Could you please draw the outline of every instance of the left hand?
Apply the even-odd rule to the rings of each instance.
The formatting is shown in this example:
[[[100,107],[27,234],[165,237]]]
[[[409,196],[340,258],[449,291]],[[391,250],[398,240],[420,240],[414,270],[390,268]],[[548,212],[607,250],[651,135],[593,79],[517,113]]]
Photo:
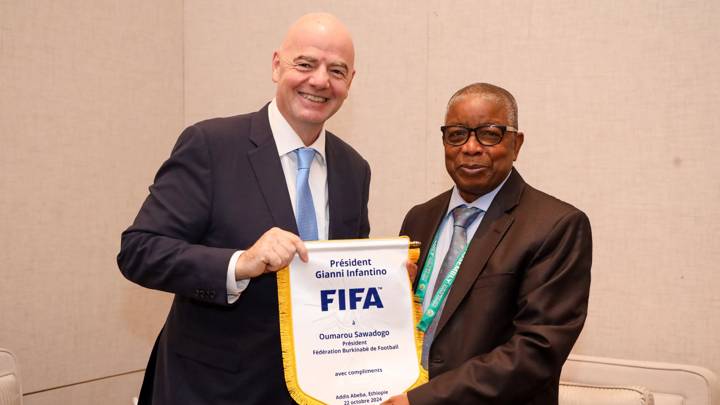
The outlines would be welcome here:
[[[410,405],[407,395],[408,394],[400,394],[402,395],[398,395],[391,397],[385,401],[380,404],[382,405]]]

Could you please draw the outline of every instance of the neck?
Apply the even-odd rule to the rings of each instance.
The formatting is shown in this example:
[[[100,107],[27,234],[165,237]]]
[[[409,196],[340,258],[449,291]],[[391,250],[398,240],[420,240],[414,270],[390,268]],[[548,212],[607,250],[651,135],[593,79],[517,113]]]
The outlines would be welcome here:
[[[471,203],[478,199],[482,195],[478,195],[470,193],[463,191],[458,188],[458,191],[460,195],[465,202]]]
[[[323,127],[323,124],[317,125],[298,125],[288,120],[288,122],[292,128],[300,138],[303,142],[305,146],[309,146],[317,140]]]
[[[296,130],[296,131],[303,142],[305,146],[309,146],[315,142],[318,138],[320,133],[320,131],[309,133],[302,133]]]
[[[301,139],[306,147],[315,142],[319,136],[325,122],[316,123],[308,122],[304,122],[294,119],[292,114],[285,110],[285,105],[279,101],[276,94],[276,105],[278,110],[284,119]]]

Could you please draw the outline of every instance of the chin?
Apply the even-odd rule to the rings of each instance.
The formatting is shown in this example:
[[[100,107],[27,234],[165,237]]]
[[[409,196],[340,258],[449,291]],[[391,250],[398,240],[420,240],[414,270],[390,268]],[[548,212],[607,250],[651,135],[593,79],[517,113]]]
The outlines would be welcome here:
[[[314,115],[307,115],[303,117],[303,121],[309,124],[320,125],[324,124],[330,117],[331,116],[325,115],[320,116]]]
[[[490,191],[492,188],[488,189],[487,187],[483,186],[467,186],[463,187],[458,185],[459,192],[460,191],[467,196],[472,196],[473,200],[478,198]]]

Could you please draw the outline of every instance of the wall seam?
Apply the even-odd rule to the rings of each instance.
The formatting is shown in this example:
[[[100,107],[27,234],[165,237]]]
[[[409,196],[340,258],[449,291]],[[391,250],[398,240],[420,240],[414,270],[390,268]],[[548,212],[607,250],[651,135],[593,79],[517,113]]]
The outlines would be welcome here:
[[[425,128],[426,134],[425,142],[423,142],[423,153],[426,164],[424,166],[424,176],[423,180],[424,190],[424,195],[428,196],[428,181],[429,177],[428,173],[430,169],[427,162],[429,162],[428,149],[428,143],[430,139],[430,119],[429,115],[430,93],[429,77],[430,47],[430,23],[431,7],[428,6],[428,2],[426,2],[426,27],[425,25],[426,35],[425,62],[425,93],[424,114],[426,122]]]
[[[186,43],[186,25],[187,17],[186,0],[181,0],[182,12],[181,35],[182,36],[181,45],[182,71],[181,70],[182,90],[182,122],[180,128],[183,128],[187,126],[187,108],[186,75],[187,66],[186,51],[187,48]]]

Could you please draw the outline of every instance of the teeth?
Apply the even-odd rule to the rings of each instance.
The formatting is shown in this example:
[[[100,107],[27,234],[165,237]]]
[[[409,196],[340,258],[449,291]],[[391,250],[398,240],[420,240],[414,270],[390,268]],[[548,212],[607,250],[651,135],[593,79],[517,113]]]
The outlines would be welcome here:
[[[313,95],[304,93],[301,93],[301,96],[306,99],[315,102],[320,103],[324,103],[328,101],[328,98]]]

